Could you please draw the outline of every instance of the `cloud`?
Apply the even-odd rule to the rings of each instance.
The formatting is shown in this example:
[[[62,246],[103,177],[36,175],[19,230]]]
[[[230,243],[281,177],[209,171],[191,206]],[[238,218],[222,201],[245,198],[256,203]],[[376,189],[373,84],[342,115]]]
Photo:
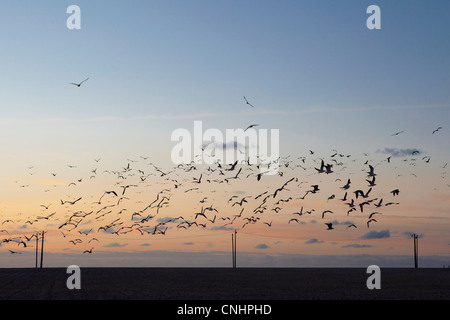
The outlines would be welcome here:
[[[354,223],[350,221],[346,221],[340,222],[336,220],[332,221],[333,225],[350,225]]]
[[[413,234],[415,234],[414,232],[405,232],[402,234],[404,234],[406,238],[411,238]],[[416,234],[418,237],[419,238],[425,237],[424,236],[424,234],[422,233],[420,234]]]
[[[378,232],[376,231],[371,231],[361,236],[361,239],[375,239],[390,238],[390,231],[388,230],[383,230]]]
[[[265,249],[270,248],[269,246],[263,243],[262,244],[258,244],[258,245],[254,247],[257,249]]]
[[[216,227],[212,227],[211,230],[218,230],[231,231],[236,229],[232,227],[220,226],[214,226]]]
[[[148,243],[144,243],[139,246],[150,246],[152,245]]]
[[[373,245],[357,244],[348,244],[350,245],[345,245],[341,247],[343,248],[368,248],[373,247]]]
[[[192,245],[195,243],[191,242],[185,242],[182,244],[187,245]]]
[[[382,150],[378,150],[375,152],[380,153],[390,155],[393,157],[401,157],[412,156],[414,152],[414,155],[419,155],[423,153],[421,150],[417,149],[408,148],[404,149],[396,148],[385,148]]]
[[[233,140],[234,141],[220,142],[216,142],[216,141],[203,144],[202,148],[205,148],[209,146],[210,149],[223,149],[224,151],[228,149],[241,150],[245,150],[246,148],[246,146]]]
[[[111,243],[103,246],[105,247],[114,248],[119,247],[123,247],[128,245],[127,243],[123,244],[120,244],[116,242],[112,242],[114,243]]]
[[[306,241],[305,240],[305,244],[313,244],[320,243],[324,243],[324,241],[319,240],[315,238],[311,238],[313,239],[310,239]]]
[[[166,223],[174,219],[175,218],[169,217],[160,217],[162,218],[158,218],[156,221],[160,223]],[[141,217],[140,219],[142,219]]]

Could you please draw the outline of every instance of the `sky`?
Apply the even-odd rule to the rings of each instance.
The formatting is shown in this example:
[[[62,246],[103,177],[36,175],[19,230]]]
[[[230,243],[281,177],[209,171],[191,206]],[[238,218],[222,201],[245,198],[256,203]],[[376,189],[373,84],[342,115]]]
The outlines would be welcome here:
[[[0,144],[3,150],[0,160],[0,230],[0,267],[34,267],[35,240],[19,242],[45,229],[45,261],[48,266],[84,265],[89,266],[231,266],[231,234],[237,229],[239,264],[252,267],[353,266],[413,266],[411,233],[418,233],[422,266],[437,267],[450,264],[449,206],[450,180],[448,176],[450,104],[450,38],[448,1],[250,1],[81,1],[22,1],[3,1],[0,5],[1,44],[0,95]],[[201,121],[204,130],[244,129],[258,123],[252,130],[279,130],[279,174],[259,177],[256,165],[239,164],[232,172],[225,164],[220,175],[216,165],[177,166],[170,155],[177,142],[170,140],[174,130],[185,129],[194,135],[194,121]],[[361,213],[354,191],[369,191],[369,164],[375,168],[377,182],[365,200],[372,200]],[[376,4],[381,10],[381,30],[367,29],[367,7]],[[80,9],[81,29],[69,30],[67,8],[75,3]],[[62,225],[74,214],[90,213],[74,228]],[[344,197],[345,190],[355,200],[357,210],[350,213]],[[333,166],[333,173],[317,173],[322,161]],[[320,193],[305,195],[312,185],[320,185]],[[284,191],[260,202],[288,182]],[[302,210],[316,210],[310,214],[294,215]],[[374,219],[367,228],[368,216],[375,211]],[[168,203],[155,207],[165,195]],[[347,191],[342,188],[350,178],[352,183]],[[193,222],[206,225],[183,228]],[[327,231],[327,223],[332,222],[335,229]],[[223,180],[239,173],[239,179]],[[150,233],[167,228],[165,234]],[[247,203],[234,204],[247,196]],[[373,206],[383,198],[383,207]],[[83,198],[72,205],[64,202]],[[88,78],[80,87],[72,85]],[[243,214],[228,224],[244,208]],[[399,189],[398,197],[390,192]]]

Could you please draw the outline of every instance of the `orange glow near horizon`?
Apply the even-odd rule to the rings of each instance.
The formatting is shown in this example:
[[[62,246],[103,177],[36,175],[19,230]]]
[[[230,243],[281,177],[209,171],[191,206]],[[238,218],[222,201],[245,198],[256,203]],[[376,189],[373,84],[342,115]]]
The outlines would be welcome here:
[[[21,181],[9,181],[8,199],[2,199],[3,239],[22,239],[42,230],[46,231],[45,251],[56,253],[80,253],[91,249],[95,252],[133,252],[161,250],[195,252],[230,251],[230,234],[237,229],[240,251],[249,253],[326,255],[333,254],[356,254],[395,255],[410,254],[411,242],[407,233],[420,231],[425,237],[421,244],[421,254],[445,255],[448,247],[448,218],[445,212],[448,200],[436,202],[432,199],[445,199],[446,191],[432,192],[426,203],[417,198],[422,195],[411,182],[413,178],[401,179],[384,162],[376,166],[378,182],[367,199],[355,199],[356,210],[348,213],[350,200],[355,198],[354,190],[368,190],[366,164],[349,173],[319,174],[315,171],[316,161],[310,160],[308,170],[281,169],[282,175],[264,177],[257,181],[254,167],[243,164],[240,178],[223,181],[224,177],[234,176],[236,171],[214,170],[214,166],[198,166],[190,171],[188,166],[158,171],[151,165],[142,161],[131,164],[129,168],[119,168],[115,171],[102,168],[98,162],[93,169],[80,171],[76,168],[66,168],[67,174],[43,174],[37,170]],[[13,241],[2,244],[2,250],[35,251],[33,239],[25,249]],[[273,192],[292,177],[296,178],[274,197]],[[302,199],[314,183],[321,187],[317,194],[308,194]],[[373,205],[381,199],[394,204],[377,208]],[[75,214],[78,225],[64,225]],[[362,213],[358,204],[366,200],[371,200]],[[389,192],[398,187],[402,193],[395,198]],[[351,188],[344,191],[341,187],[351,178]],[[374,212],[374,221],[367,227],[368,216]],[[327,230],[325,222],[333,222],[334,230]],[[423,185],[431,184],[432,180],[420,179]],[[341,201],[346,191],[348,200]],[[201,174],[202,183],[195,183]],[[98,228],[109,226],[106,231]]]

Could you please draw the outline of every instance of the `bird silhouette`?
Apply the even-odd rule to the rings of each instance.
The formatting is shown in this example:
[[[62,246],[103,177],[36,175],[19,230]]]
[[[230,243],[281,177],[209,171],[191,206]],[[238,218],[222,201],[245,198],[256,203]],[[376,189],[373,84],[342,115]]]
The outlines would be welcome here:
[[[441,127],[439,127],[433,131],[432,134],[434,134],[440,130],[441,129],[443,128]]]
[[[260,125],[258,124],[251,124],[253,125],[249,125],[244,131],[244,132],[251,128],[258,126]]]
[[[250,107],[254,107],[252,104],[251,105],[245,96],[243,97],[247,105],[252,106]]]
[[[89,77],[79,83],[69,83],[73,85],[74,85],[78,87],[81,87],[82,84],[88,80],[89,80]]]

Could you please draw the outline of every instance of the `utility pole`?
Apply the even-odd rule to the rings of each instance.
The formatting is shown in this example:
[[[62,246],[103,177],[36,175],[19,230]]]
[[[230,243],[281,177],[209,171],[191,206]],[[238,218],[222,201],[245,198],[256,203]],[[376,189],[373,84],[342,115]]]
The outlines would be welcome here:
[[[237,258],[236,254],[237,242],[237,232],[235,229],[234,234],[234,268],[238,267],[237,266],[237,261],[236,257]]]
[[[46,232],[42,231],[42,235],[41,250],[41,255],[40,266],[41,270],[43,266],[43,259],[44,243],[44,237],[45,233]]]
[[[418,235],[414,234],[412,234],[412,235],[414,242],[414,266],[417,270],[418,266]]]
[[[38,258],[39,242],[39,233],[37,233],[35,234],[36,238],[36,256],[35,267],[37,270],[38,266]]]
[[[231,250],[232,256],[232,268],[236,267],[235,266],[235,262],[234,249],[234,235],[232,232],[231,236],[232,242]]]

